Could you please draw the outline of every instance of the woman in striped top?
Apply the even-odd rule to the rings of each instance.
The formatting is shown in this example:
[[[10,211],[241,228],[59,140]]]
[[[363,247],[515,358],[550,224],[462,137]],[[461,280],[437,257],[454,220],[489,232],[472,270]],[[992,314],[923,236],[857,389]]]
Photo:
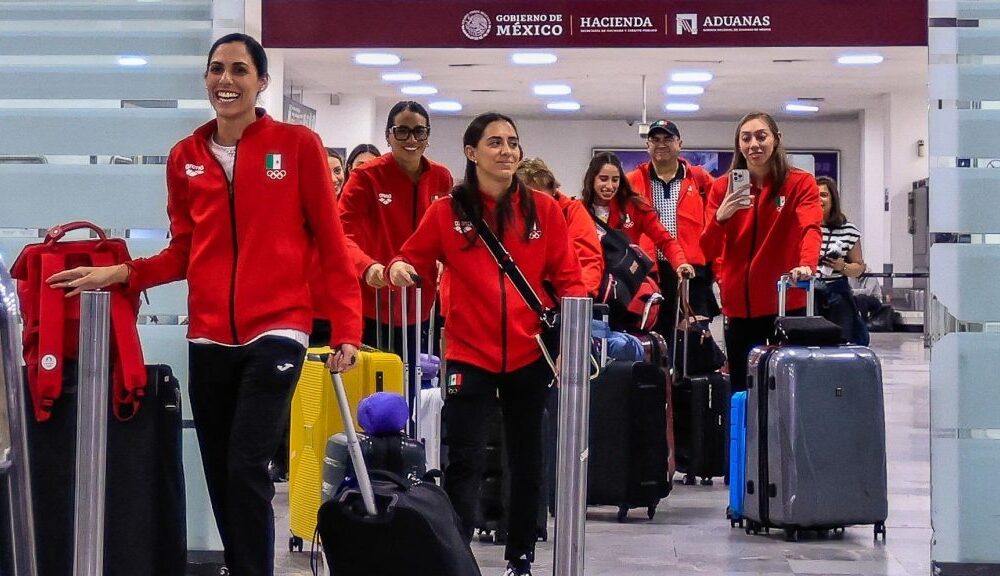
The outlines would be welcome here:
[[[860,233],[857,227],[848,221],[841,209],[840,197],[836,181],[829,177],[821,176],[816,179],[819,188],[820,202],[823,209],[824,218],[822,226],[821,261],[819,275],[822,285],[820,292],[820,304],[824,316],[841,326],[844,338],[851,343],[867,345],[869,341],[869,334],[854,301],[852,291],[847,278],[857,278],[866,271],[861,248]]]

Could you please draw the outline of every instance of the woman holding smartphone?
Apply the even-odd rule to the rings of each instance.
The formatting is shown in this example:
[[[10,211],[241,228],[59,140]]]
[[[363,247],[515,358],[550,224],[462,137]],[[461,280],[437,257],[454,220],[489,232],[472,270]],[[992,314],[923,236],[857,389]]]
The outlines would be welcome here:
[[[722,263],[719,272],[723,311],[727,319],[725,337],[733,392],[746,389],[747,371],[747,355],[752,348],[773,339],[777,305],[777,283],[782,274],[789,273],[794,281],[807,279],[813,276],[818,262],[821,239],[820,225],[823,218],[816,181],[809,173],[790,167],[781,139],[781,134],[773,118],[764,112],[754,112],[743,117],[738,124],[734,139],[734,157],[730,171],[715,181],[708,200],[708,223],[701,239],[702,248],[710,262],[720,256]],[[805,307],[805,292],[794,290],[788,293],[788,308],[793,314]]]

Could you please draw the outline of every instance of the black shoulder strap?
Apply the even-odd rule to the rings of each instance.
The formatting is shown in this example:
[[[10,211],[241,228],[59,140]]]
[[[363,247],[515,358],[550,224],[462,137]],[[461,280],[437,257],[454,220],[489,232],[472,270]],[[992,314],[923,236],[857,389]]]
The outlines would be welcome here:
[[[513,260],[509,253],[496,236],[488,227],[483,219],[479,218],[473,221],[477,232],[493,256],[502,272],[509,278],[524,301],[539,317],[543,322],[547,322],[547,312],[542,302]]]
[[[599,217],[591,211],[589,209],[587,213],[591,216],[592,220],[606,232],[610,232],[615,229],[610,228],[610,226]]]

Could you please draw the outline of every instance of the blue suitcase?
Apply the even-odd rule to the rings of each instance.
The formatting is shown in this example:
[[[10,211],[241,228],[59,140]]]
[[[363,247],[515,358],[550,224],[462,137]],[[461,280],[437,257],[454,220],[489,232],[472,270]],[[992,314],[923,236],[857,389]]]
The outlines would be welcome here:
[[[729,507],[727,513],[733,527],[737,525],[742,527],[744,511],[743,503],[744,497],[746,453],[746,413],[747,391],[741,391],[732,395],[730,410],[730,455],[729,470],[730,474],[729,497]]]

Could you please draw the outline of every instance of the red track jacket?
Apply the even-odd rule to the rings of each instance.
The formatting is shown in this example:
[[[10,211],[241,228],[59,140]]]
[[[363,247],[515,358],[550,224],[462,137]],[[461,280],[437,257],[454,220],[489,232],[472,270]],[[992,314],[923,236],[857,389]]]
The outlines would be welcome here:
[[[706,198],[714,180],[711,175],[701,167],[692,165],[683,159],[679,159],[685,170],[685,176],[681,185],[681,192],[677,208],[677,238],[689,263],[695,265],[706,265],[706,258],[700,246],[700,238],[706,223]],[[651,179],[650,174],[651,162],[642,165],[627,174],[627,178],[632,188],[651,205],[653,205]],[[652,244],[649,239],[644,239],[639,245],[655,258],[655,252],[650,251]]]
[[[314,244],[318,249],[326,278],[338,288],[337,297],[327,301],[326,313],[333,327],[331,342],[361,344],[360,292],[338,215],[325,151],[317,135],[304,127],[279,123],[258,109],[258,120],[246,128],[237,148],[233,182],[229,186],[222,168],[211,152],[207,140],[216,130],[216,120],[203,125],[172,148],[167,165],[168,209],[171,238],[168,247],[155,256],[131,261],[130,289],[139,290],[186,278],[189,285],[189,338],[205,338],[225,344],[242,344],[271,329],[311,330],[313,314],[307,282]]]
[[[403,246],[398,258],[411,264],[423,278],[434,278],[436,261],[444,261],[450,286],[450,304],[448,308],[446,338],[446,356],[449,361],[465,362],[495,373],[511,372],[535,361],[542,355],[534,336],[541,331],[538,316],[526,304],[510,281],[501,271],[491,253],[476,234],[473,224],[457,217],[448,198],[433,203],[417,230]],[[520,195],[513,199],[513,220],[501,240],[534,290],[547,305],[553,305],[542,286],[543,280],[550,280],[558,297],[586,295],[578,260],[571,251],[564,217],[556,201],[542,192],[530,191],[536,204],[538,221],[528,240],[523,239],[524,223],[519,211]],[[484,211],[488,223],[493,228],[492,215],[497,203],[483,194]],[[469,238],[475,238],[475,244],[470,247]]]
[[[631,201],[626,202],[626,207],[624,212],[617,201],[612,201],[609,205],[610,210],[607,224],[611,228],[621,230],[635,243],[639,243],[640,238],[647,238],[653,247],[647,251],[647,255],[655,262],[657,258],[655,249],[660,249],[664,254],[674,269],[688,262],[686,254],[679,243],[662,224],[656,211],[643,200],[642,207]],[[593,223],[597,229],[599,237],[604,235],[598,224]]]
[[[554,197],[565,217],[569,238],[581,265],[583,282],[589,294],[594,297],[599,289],[604,274],[604,259],[599,237],[595,230],[594,222],[581,202],[557,191]]]
[[[375,319],[375,291],[364,282],[364,274],[373,263],[387,265],[418,226],[429,206],[436,198],[448,195],[453,185],[452,175],[444,165],[422,158],[423,171],[416,185],[389,153],[366,163],[352,173],[340,198],[341,217],[345,231],[361,250],[354,255],[356,272],[362,286],[363,300],[363,313],[366,318]],[[435,292],[437,274],[425,277],[422,319],[427,319],[435,298],[425,296]],[[393,321],[397,326],[402,324],[399,294],[393,298]],[[388,290],[381,290],[382,310],[387,316],[388,306]],[[413,324],[415,311],[410,306],[408,324]]]
[[[773,190],[769,180],[761,189],[753,184],[751,194],[755,196],[753,208],[737,211],[727,222],[719,223],[714,216],[730,186],[728,173],[716,180],[709,196],[708,207],[709,222],[701,241],[705,256],[713,260],[720,255],[723,263],[717,273],[721,290],[723,312],[729,317],[752,318],[777,314],[777,282],[782,274],[798,266],[808,266],[815,270],[819,259],[822,213],[816,181],[811,174],[792,168],[781,190]],[[805,307],[805,293],[799,289],[788,292],[787,306],[789,310]]]

